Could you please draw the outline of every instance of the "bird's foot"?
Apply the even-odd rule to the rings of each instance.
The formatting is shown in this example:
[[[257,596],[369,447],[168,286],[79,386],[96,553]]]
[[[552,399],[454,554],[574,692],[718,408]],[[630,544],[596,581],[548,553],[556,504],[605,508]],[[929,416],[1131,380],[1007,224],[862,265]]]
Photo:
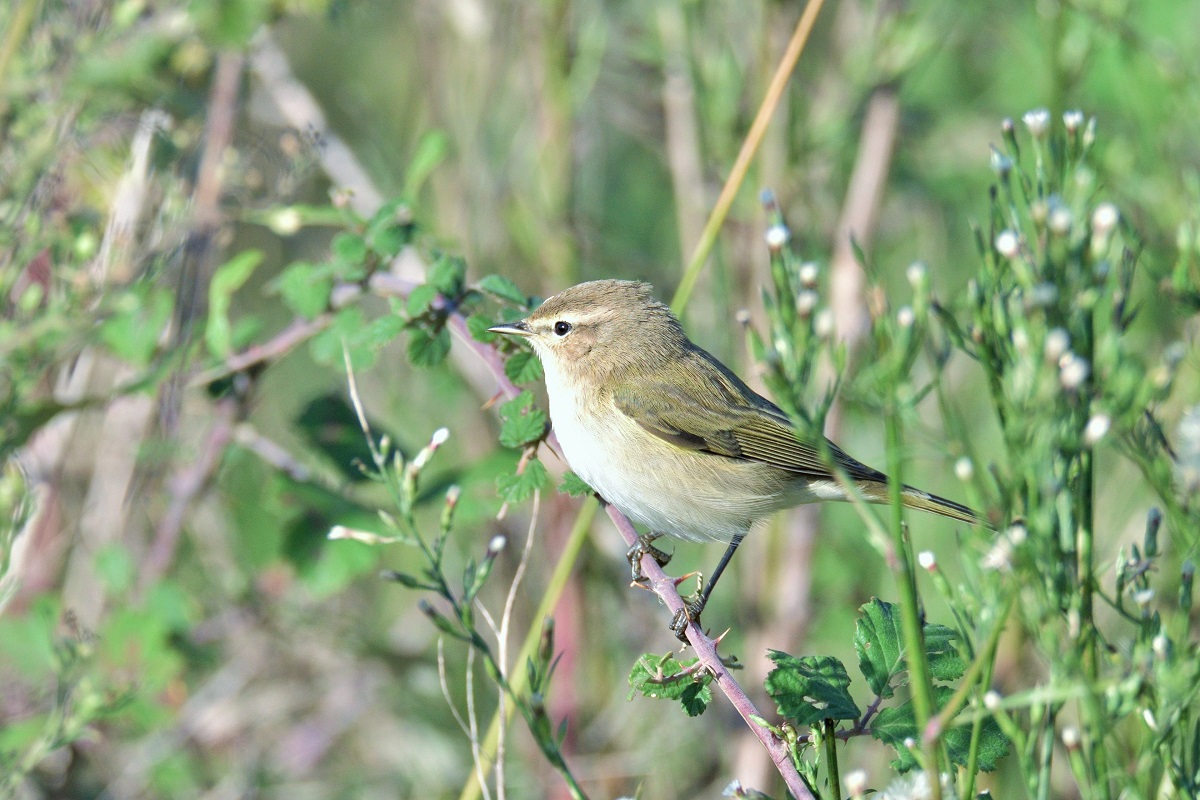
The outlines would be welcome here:
[[[695,594],[684,598],[684,606],[675,613],[670,624],[670,629],[682,643],[688,644],[688,640],[686,634],[689,624],[694,622],[700,627],[700,615],[706,604],[707,599],[703,591],[703,577],[699,576],[697,590]]]
[[[667,566],[672,556],[651,544],[661,535],[653,532],[639,536],[637,543],[628,550],[626,555],[631,568],[631,580],[635,583],[641,584],[646,582],[647,578],[642,572],[641,563],[642,557],[649,554],[660,567]]]

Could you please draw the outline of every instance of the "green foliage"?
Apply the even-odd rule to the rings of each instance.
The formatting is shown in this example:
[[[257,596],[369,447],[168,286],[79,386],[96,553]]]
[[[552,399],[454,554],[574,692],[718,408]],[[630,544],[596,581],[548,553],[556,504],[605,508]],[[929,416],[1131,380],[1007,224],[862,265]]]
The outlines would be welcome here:
[[[545,412],[535,406],[532,392],[524,391],[499,407],[499,414],[501,425],[499,440],[502,445],[513,448],[519,448],[541,440],[547,434],[549,421]]]
[[[563,494],[574,497],[581,497],[588,496],[594,493],[592,489],[585,481],[572,471],[569,470],[564,473],[563,479],[558,487],[558,491]]]
[[[846,688],[850,685],[850,679],[843,664],[838,659],[827,656],[808,656],[798,658],[772,649],[767,655],[776,666],[769,674],[765,684],[769,694],[775,702],[780,715],[802,725],[814,725],[826,719],[837,720],[857,719],[861,713]]]
[[[629,700],[638,694],[648,698],[678,701],[687,715],[693,717],[698,716],[706,710],[712,699],[711,683],[714,677],[699,664],[699,659],[678,660],[673,652],[663,656],[644,654],[638,659],[629,674],[628,681],[630,687]]]

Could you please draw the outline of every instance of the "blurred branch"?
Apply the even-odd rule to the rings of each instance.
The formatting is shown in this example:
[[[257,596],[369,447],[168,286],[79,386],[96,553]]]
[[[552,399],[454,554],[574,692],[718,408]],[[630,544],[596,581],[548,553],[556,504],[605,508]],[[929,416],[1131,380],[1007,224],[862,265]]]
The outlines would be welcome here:
[[[782,96],[783,92],[803,50],[824,0],[809,0],[798,22],[792,37],[771,81],[759,109],[694,251],[670,305],[678,315],[685,308],[700,271],[705,264],[725,219],[740,188]]]

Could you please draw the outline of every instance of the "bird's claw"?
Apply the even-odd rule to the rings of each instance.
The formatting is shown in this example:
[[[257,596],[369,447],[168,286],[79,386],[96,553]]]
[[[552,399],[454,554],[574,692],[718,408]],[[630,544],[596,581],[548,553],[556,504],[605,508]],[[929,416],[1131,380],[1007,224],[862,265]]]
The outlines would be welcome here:
[[[685,600],[682,608],[675,612],[669,627],[678,639],[685,644],[689,643],[686,634],[690,622],[700,625],[700,615],[706,604],[699,593],[692,599]]]
[[[628,550],[626,556],[631,568],[631,580],[635,583],[644,583],[647,579],[641,568],[641,561],[644,555],[650,555],[660,567],[667,566],[672,556],[652,544],[660,535],[655,533],[648,533],[638,537],[637,543]]]

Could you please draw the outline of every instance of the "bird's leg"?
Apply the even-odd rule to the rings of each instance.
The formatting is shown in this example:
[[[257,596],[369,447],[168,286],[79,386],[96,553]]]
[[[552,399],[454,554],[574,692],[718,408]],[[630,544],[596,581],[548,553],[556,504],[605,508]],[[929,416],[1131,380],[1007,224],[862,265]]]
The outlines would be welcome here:
[[[671,555],[653,546],[653,542],[662,535],[654,531],[638,536],[638,542],[628,550],[626,556],[631,568],[631,580],[636,583],[644,583],[647,579],[641,569],[641,561],[644,555],[650,555],[660,567],[666,566],[671,559]]]
[[[733,556],[744,537],[744,533],[734,536],[714,571],[710,579],[698,589],[696,599],[689,601],[685,601],[684,608],[676,612],[669,627],[680,640],[686,643],[686,630],[689,623],[694,622],[699,623],[700,615],[706,605],[717,582]]]

